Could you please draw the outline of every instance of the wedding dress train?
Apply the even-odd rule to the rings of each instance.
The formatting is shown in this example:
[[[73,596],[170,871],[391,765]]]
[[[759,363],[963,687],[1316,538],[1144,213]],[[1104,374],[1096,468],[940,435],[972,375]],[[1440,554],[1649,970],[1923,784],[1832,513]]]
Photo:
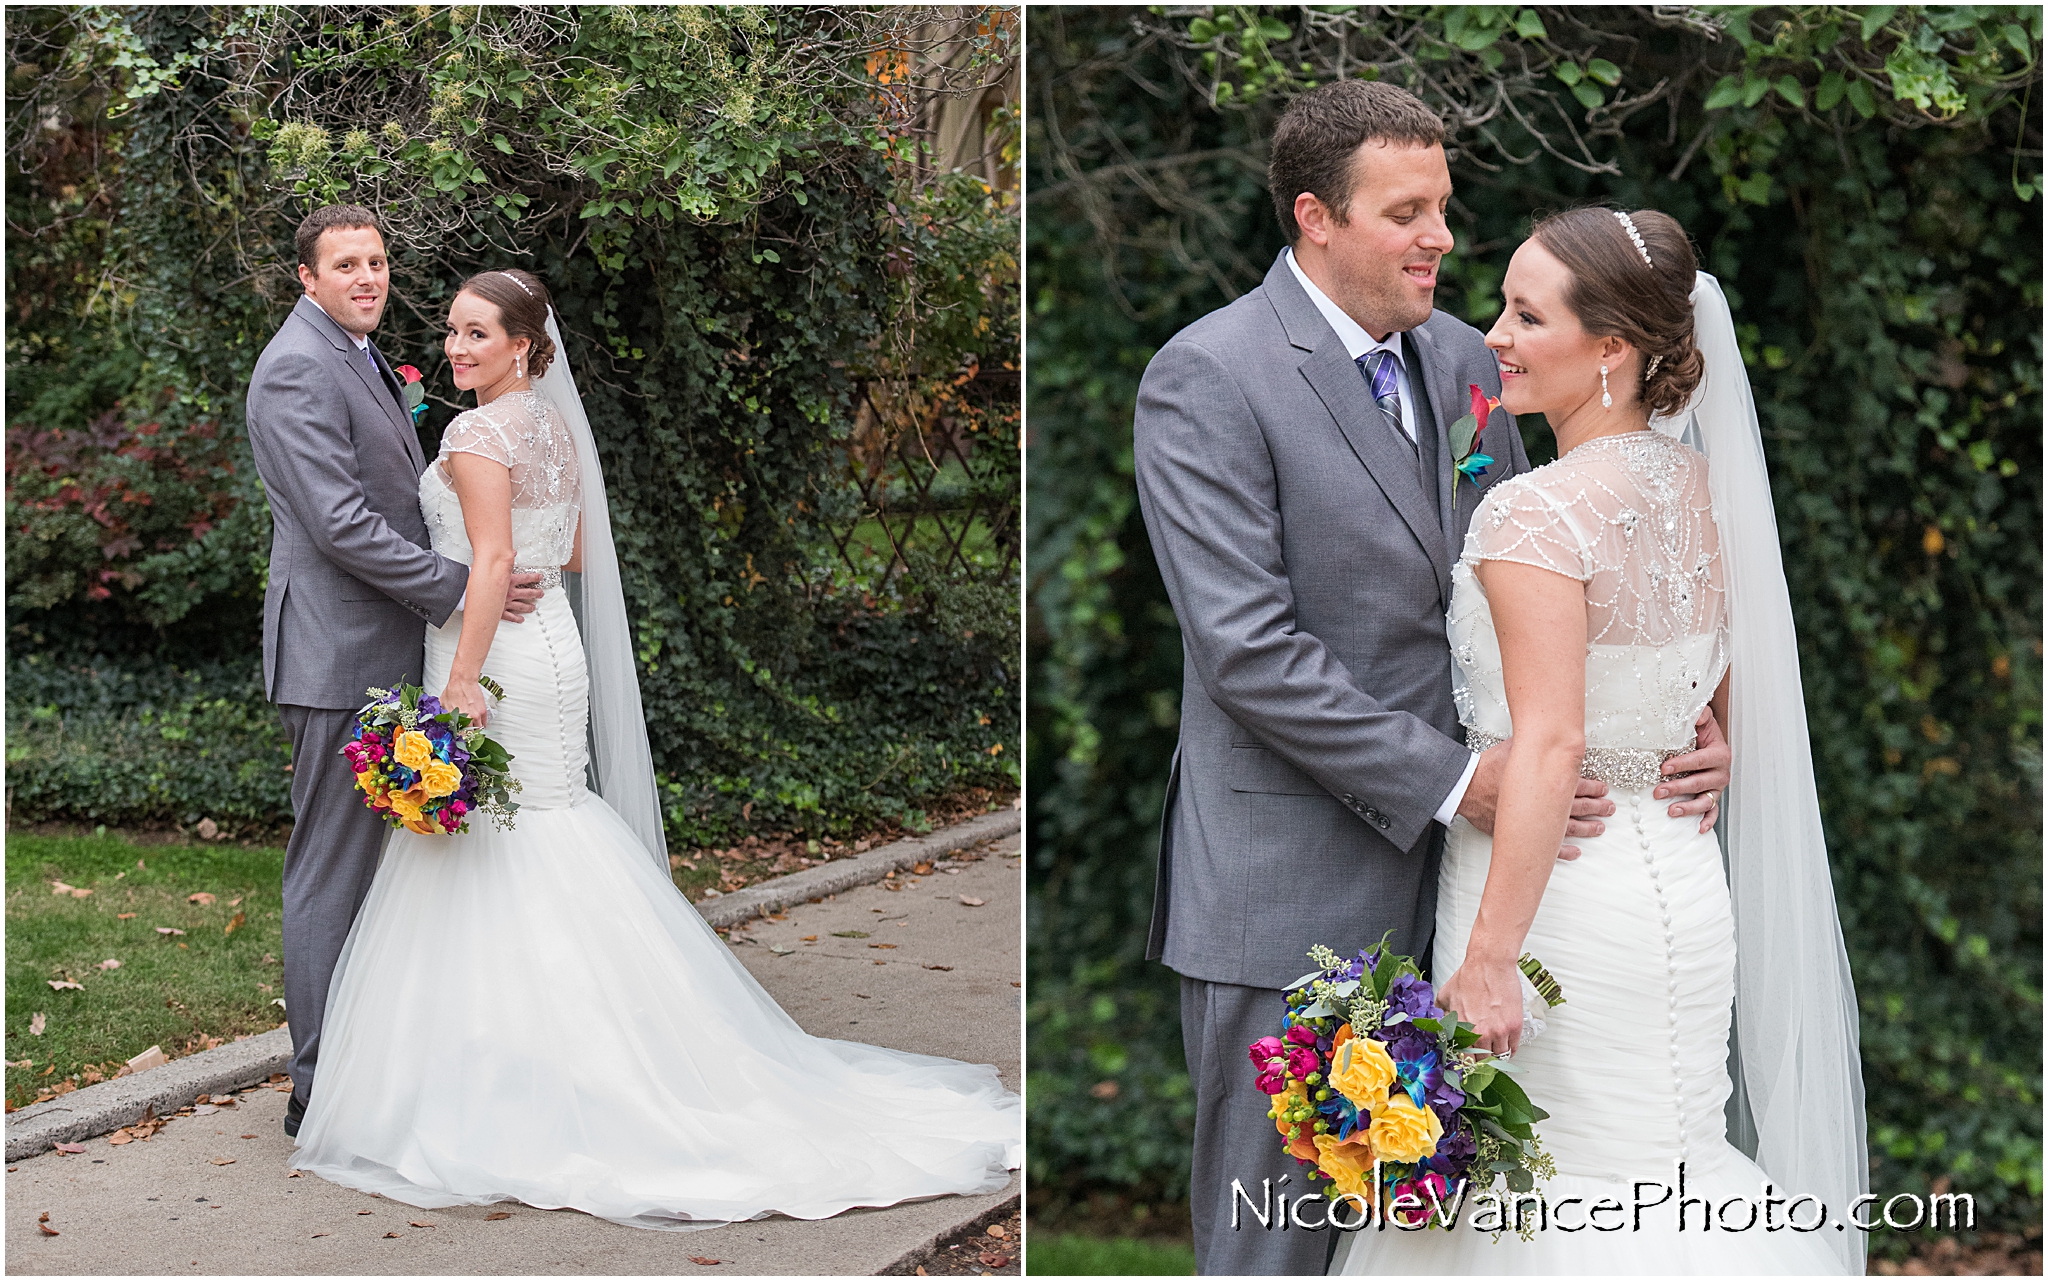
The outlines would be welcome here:
[[[1726,583],[1704,458],[1653,431],[1587,441],[1555,463],[1496,486],[1476,513],[1455,573],[1450,628],[1458,711],[1475,749],[1511,736],[1497,637],[1475,563],[1511,560],[1575,577],[1587,585],[1586,774],[1607,780],[1617,811],[1600,837],[1576,840],[1582,857],[1555,865],[1524,947],[1558,979],[1566,1003],[1546,1014],[1547,1029],[1509,1059],[1511,1073],[1549,1117],[1536,1128],[1558,1172],[1540,1186],[1544,1207],[1525,1206],[1534,1228],[1526,1241],[1468,1199],[1453,1231],[1372,1227],[1344,1235],[1330,1271],[1345,1274],[1767,1274],[1841,1272],[1833,1241],[1850,1206],[1802,1204],[1787,1218],[1786,1202],[1811,1189],[1777,1187],[1778,1206],[1764,1206],[1767,1174],[1726,1139],[1729,1040],[1737,960],[1730,894],[1718,841],[1653,796],[1662,760],[1692,747],[1694,722],[1730,663]],[[1433,971],[1441,982],[1461,965],[1489,868],[1492,840],[1460,819],[1452,826],[1440,874]]]
[[[499,625],[484,671],[503,686],[486,729],[511,752],[520,808],[508,832],[474,816],[470,835],[441,838],[395,830],[341,957],[326,1013],[320,1062],[294,1165],[332,1181],[424,1208],[514,1200],[542,1208],[572,1207],[627,1226],[684,1230],[777,1214],[809,1219],[916,1198],[1002,1189],[1021,1158],[1020,1102],[989,1067],[808,1035],[773,1001],[678,891],[632,827],[586,785],[588,685],[584,648],[557,569],[570,558],[579,504],[575,446],[546,397],[514,392],[455,420],[442,450],[482,453],[512,467],[516,564],[544,570],[545,595],[525,623]],[[422,476],[421,497],[437,552],[470,562],[459,503],[438,462]],[[425,688],[444,689],[462,625],[460,612],[427,635]]]

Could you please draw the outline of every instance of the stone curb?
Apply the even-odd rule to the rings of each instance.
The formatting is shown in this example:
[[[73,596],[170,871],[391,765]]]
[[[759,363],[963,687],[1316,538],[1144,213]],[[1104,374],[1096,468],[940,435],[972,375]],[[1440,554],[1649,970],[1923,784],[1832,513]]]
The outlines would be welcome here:
[[[39,1154],[60,1143],[82,1141],[137,1122],[152,1106],[158,1116],[168,1116],[203,1094],[223,1093],[266,1080],[272,1074],[286,1070],[292,1051],[289,1029],[280,1027],[138,1073],[82,1088],[52,1100],[18,1110],[7,1117],[6,1159],[10,1164]]]
[[[727,928],[791,905],[880,881],[892,871],[937,858],[983,841],[1011,835],[1021,829],[1021,811],[1005,808],[923,836],[902,839],[850,859],[833,860],[825,865],[782,876],[696,904],[699,914],[714,928]]]
[[[985,1230],[989,1224],[1005,1219],[1018,1210],[1022,1194],[1012,1193],[1000,1202],[932,1235],[918,1245],[907,1251],[874,1275],[914,1275],[918,1268],[931,1262],[938,1256],[941,1244],[948,1238],[959,1233]],[[1017,1242],[1003,1241],[1001,1246],[1020,1262],[1023,1251],[1021,1240]]]
[[[58,1098],[18,1110],[7,1117],[6,1160],[11,1163],[39,1154],[60,1143],[82,1141],[137,1122],[152,1106],[158,1116],[167,1116],[202,1094],[223,1093],[266,1080],[272,1074],[285,1071],[293,1049],[288,1028],[281,1027],[139,1073],[79,1089]],[[715,928],[727,928],[791,905],[882,880],[891,871],[1021,830],[1021,812],[1006,808],[923,836],[902,839],[860,855],[773,879],[696,905],[701,916]]]

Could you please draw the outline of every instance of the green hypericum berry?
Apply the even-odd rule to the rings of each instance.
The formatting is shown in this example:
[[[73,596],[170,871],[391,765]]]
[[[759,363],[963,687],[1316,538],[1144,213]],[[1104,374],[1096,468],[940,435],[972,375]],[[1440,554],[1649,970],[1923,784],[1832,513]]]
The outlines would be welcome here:
[[[1314,1125],[1314,1129],[1315,1133],[1320,1134],[1327,1133],[1329,1128],[1328,1122],[1321,1120],[1317,1120]]]
[[[1317,1091],[1315,1097],[1318,1102],[1327,1101],[1331,1095],[1331,1091],[1327,1088],[1322,1088]]]
[[[1312,1086],[1318,1085],[1322,1079],[1320,1072],[1312,1072],[1305,1078],[1306,1084]]]

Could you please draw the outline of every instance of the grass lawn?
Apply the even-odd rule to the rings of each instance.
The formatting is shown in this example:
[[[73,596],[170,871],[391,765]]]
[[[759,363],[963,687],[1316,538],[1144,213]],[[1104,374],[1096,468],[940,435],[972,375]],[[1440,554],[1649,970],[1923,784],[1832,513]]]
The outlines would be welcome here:
[[[226,846],[137,846],[112,836],[53,837],[11,833],[6,838],[6,1100],[10,1110],[59,1088],[112,1076],[122,1062],[157,1043],[174,1058],[206,1048],[209,1040],[269,1030],[283,1022],[280,941],[282,849]],[[83,897],[52,890],[55,881],[91,893]],[[51,981],[79,983],[80,989],[55,990]],[[40,1036],[30,1030],[38,1014],[45,1019]],[[191,902],[194,894],[211,894],[213,902]],[[119,968],[98,968],[111,959]]]
[[[1031,1232],[1027,1237],[1026,1271],[1032,1274],[1109,1275],[1195,1275],[1195,1259],[1191,1246],[1140,1239],[1104,1239],[1072,1233]]]

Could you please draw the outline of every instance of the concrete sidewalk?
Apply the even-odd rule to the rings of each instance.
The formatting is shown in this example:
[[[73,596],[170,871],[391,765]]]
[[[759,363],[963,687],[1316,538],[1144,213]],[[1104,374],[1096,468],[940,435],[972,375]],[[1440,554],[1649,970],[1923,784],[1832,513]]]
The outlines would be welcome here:
[[[287,1171],[292,1144],[281,1132],[285,1094],[258,1086],[218,1111],[178,1118],[149,1140],[116,1146],[101,1138],[84,1140],[82,1155],[50,1151],[8,1166],[5,1197],[7,1270],[10,1274],[875,1274],[954,1231],[997,1214],[1019,1194],[1016,1180],[1003,1192],[850,1212],[816,1223],[777,1218],[681,1234],[624,1228],[574,1211],[542,1211],[516,1205],[423,1211]],[[745,964],[808,1032],[997,1065],[1010,1089],[1020,1089],[1022,876],[1015,831],[940,860],[928,875],[911,871],[737,925],[731,943]]]

